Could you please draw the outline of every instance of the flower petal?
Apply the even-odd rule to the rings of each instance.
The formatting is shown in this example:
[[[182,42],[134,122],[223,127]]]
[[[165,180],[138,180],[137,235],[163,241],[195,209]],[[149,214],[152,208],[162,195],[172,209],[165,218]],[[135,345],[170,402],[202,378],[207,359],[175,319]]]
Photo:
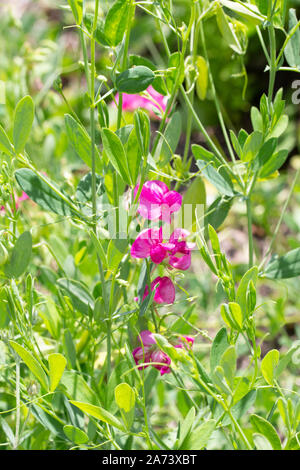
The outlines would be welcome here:
[[[161,304],[162,303],[166,303],[170,304],[174,302],[175,300],[175,288],[173,283],[171,279],[165,276],[166,277],[159,277],[154,280],[151,285],[151,289],[154,290],[158,283],[154,297],[154,301],[157,303]]]
[[[188,270],[191,264],[191,254],[189,251],[187,254],[183,254],[181,257],[173,255],[169,257],[169,263],[173,268],[181,270]]]

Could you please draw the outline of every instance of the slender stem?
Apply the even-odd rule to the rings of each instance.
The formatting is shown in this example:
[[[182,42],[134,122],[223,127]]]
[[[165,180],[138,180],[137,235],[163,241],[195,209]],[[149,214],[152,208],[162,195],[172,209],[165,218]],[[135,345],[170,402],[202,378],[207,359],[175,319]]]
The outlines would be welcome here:
[[[20,420],[20,360],[17,356],[16,361],[16,421],[15,436],[13,449],[17,449],[19,444]]]
[[[121,72],[122,72],[127,69],[128,57],[128,53],[130,37],[131,27],[132,18],[134,17],[135,11],[135,5],[133,1],[131,0],[131,1],[128,18],[128,24],[125,39],[124,49],[123,54],[123,58],[121,68]],[[119,129],[121,125],[122,113],[122,105],[123,101],[122,97],[122,93],[120,91],[119,96],[118,106],[117,123],[117,129]]]
[[[251,195],[248,195],[247,200],[246,198],[247,217],[248,233],[248,237],[249,263],[249,267],[250,269],[253,265],[253,241],[252,222],[252,216],[251,199]]]
[[[275,30],[274,28],[272,19],[271,19],[269,28],[268,29],[270,45],[270,75],[269,79],[268,98],[269,108],[272,102],[274,89],[276,72],[276,45]]]

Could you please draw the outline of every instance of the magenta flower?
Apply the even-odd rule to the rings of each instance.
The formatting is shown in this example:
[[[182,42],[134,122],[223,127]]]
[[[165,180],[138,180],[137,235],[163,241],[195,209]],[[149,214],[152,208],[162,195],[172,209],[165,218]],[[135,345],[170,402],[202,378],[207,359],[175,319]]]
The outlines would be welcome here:
[[[154,229],[146,229],[141,232],[133,243],[131,249],[131,256],[137,258],[146,258],[150,257],[155,264],[159,264],[167,258],[169,265],[176,269],[187,270],[191,264],[191,250],[195,247],[194,243],[187,242],[186,239],[190,234],[187,230],[179,228],[174,230],[170,238],[169,242],[163,242],[162,228],[156,228]]]
[[[163,375],[171,372],[170,366],[171,360],[169,356],[158,348],[154,336],[149,330],[145,330],[140,333],[139,337],[139,341],[141,345],[133,350],[133,357],[135,361],[136,365],[141,364],[146,364],[140,366],[139,369],[146,368],[151,365],[161,372],[159,373]],[[181,349],[186,348],[184,349],[192,348],[194,342],[194,338],[187,336],[183,336],[179,339],[179,343],[174,345],[177,348]],[[158,363],[160,364],[153,364]]]
[[[170,358],[167,354],[160,350],[156,350],[152,352],[151,358],[152,362],[167,364],[164,366],[160,364],[153,364],[153,365],[156,369],[160,371],[160,375],[164,375],[166,373],[170,373],[171,371],[169,367],[167,367],[171,364],[171,360]]]
[[[122,93],[122,107],[123,111],[129,111],[133,112],[139,108],[142,108],[150,112],[150,117],[157,118],[157,116],[153,110],[155,108],[161,112],[165,112],[167,101],[167,97],[165,97],[159,93],[151,86],[149,86],[146,91],[150,95],[151,99],[145,97],[138,94],[130,94]],[[118,103],[119,94],[115,96],[117,103]]]
[[[146,329],[140,333],[139,342],[143,345],[138,347],[133,350],[133,357],[137,366],[139,363],[146,363],[138,369],[147,368],[152,363],[150,362],[163,363],[161,364],[153,364],[154,367],[160,371],[161,375],[171,372],[168,366],[171,362],[171,359],[163,352],[157,348],[155,340],[152,333]],[[167,364],[163,366],[162,364]]]
[[[172,249],[171,247],[169,259],[168,261],[171,266],[177,269],[186,270],[190,267],[191,263],[191,250],[195,247],[195,243],[186,242],[186,238],[191,234],[187,230],[178,228],[179,229],[175,229],[170,238],[170,244],[175,246]]]
[[[182,197],[177,191],[170,191],[166,184],[157,180],[153,180],[144,183],[139,199],[139,203],[138,212],[143,218],[151,220],[162,220],[169,223],[171,222],[171,214],[180,210],[182,203]],[[138,185],[135,189],[135,196],[138,190]]]
[[[153,299],[156,303],[160,304],[165,303],[170,304],[174,303],[175,299],[175,288],[173,283],[171,279],[165,276],[163,277],[156,277],[151,284],[151,291],[155,290],[154,298]],[[146,286],[143,297],[143,301],[149,294],[149,290],[148,286]]]
[[[133,243],[131,249],[131,256],[135,258],[142,258],[142,259],[150,257],[152,261],[156,264],[161,263],[166,257],[168,253],[168,250],[175,248],[175,244],[163,243],[162,228],[155,228],[151,229],[146,229],[141,232]]]

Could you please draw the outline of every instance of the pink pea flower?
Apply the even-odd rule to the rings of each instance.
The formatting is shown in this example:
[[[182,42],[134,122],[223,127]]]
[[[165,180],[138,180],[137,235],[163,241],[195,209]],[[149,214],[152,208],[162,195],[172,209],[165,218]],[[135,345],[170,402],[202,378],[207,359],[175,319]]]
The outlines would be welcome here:
[[[169,265],[176,269],[187,270],[191,264],[191,250],[195,247],[194,243],[187,242],[186,239],[189,235],[189,231],[179,228],[175,229],[173,233],[171,234],[169,242],[163,242],[162,228],[156,228],[152,229],[146,229],[141,232],[133,243],[131,249],[131,256],[137,258],[146,258],[150,257],[155,264],[158,264],[167,259]]]
[[[152,333],[147,330],[140,332],[139,341],[143,345],[138,347],[133,350],[133,357],[137,366],[139,363],[146,363],[138,369],[147,368],[152,362],[163,363],[161,364],[153,364],[154,367],[160,371],[161,375],[163,375],[170,372],[170,368],[168,366],[171,362],[170,358],[156,346],[156,342]],[[161,365],[165,363],[167,365]]]
[[[139,203],[138,212],[143,218],[151,220],[162,220],[169,223],[171,222],[171,214],[180,210],[182,203],[182,197],[177,191],[170,191],[166,184],[157,180],[153,180],[145,182],[144,184],[139,197]],[[138,190],[138,185],[135,189],[135,196]]]
[[[159,370],[161,375],[171,372],[170,366],[171,360],[169,356],[158,348],[154,336],[149,330],[145,330],[140,333],[139,342],[143,345],[138,347],[133,350],[133,357],[137,366],[140,363],[146,364],[139,367],[139,369],[146,368],[150,365],[154,365],[152,366]],[[183,336],[179,340],[179,344],[175,344],[175,347],[181,349],[185,348],[186,349],[192,348],[194,342],[194,338],[187,336],[181,335]],[[153,364],[158,363],[160,364]]]
[[[156,264],[161,263],[167,256],[169,250],[175,248],[175,244],[163,243],[162,228],[154,228],[152,229],[146,229],[141,232],[133,243],[131,249],[131,256],[135,258],[142,258],[142,259],[150,257],[152,261]]]
[[[171,279],[165,276],[163,277],[156,277],[151,284],[151,291],[155,290],[154,298],[153,299],[156,303],[160,304],[165,303],[170,304],[174,303],[175,299],[175,288],[173,283]],[[146,286],[143,297],[143,301],[149,294],[149,290],[148,286]]]
[[[175,229],[170,238],[170,244],[175,246],[172,249],[171,247],[169,259],[168,261],[171,266],[177,269],[184,270],[190,269],[191,261],[191,250],[195,247],[195,243],[186,242],[186,238],[190,235],[189,231],[184,229],[178,228]]]
[[[137,108],[142,108],[149,111],[151,118],[158,118],[153,109],[155,108],[161,112],[165,112],[167,102],[167,98],[159,93],[150,85],[146,91],[150,95],[151,99],[141,95],[137,94],[130,94],[122,93],[122,107],[123,111],[129,111],[134,112]],[[115,97],[117,104],[119,96],[118,93]]]
[[[156,350],[152,352],[151,358],[152,362],[167,364],[164,366],[160,364],[153,364],[153,365],[156,369],[160,371],[160,375],[164,375],[166,373],[170,373],[171,371],[169,367],[167,367],[171,364],[171,360],[170,358],[167,354],[160,350]]]

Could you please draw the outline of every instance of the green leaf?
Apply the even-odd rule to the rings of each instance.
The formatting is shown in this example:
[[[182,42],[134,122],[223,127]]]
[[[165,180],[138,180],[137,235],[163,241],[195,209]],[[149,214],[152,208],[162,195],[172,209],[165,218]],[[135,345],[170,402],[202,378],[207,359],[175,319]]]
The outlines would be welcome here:
[[[266,437],[259,433],[254,433],[253,436],[253,440],[257,451],[258,450],[273,450],[273,448],[269,441]]]
[[[68,0],[68,2],[70,6],[75,19],[77,25],[80,25],[82,21],[83,11],[83,1],[81,0]]]
[[[134,390],[126,383],[121,383],[115,387],[114,391],[115,399],[116,403],[120,409],[123,420],[129,430],[133,422],[134,417],[135,395]]]
[[[202,174],[221,194],[232,197],[236,194],[235,193],[232,183],[228,177],[224,177],[221,173],[216,170],[213,165],[206,162],[202,160],[197,160],[197,165],[200,170]]]
[[[65,123],[67,135],[72,148],[79,158],[90,168],[92,168],[92,147],[91,138],[83,127],[70,115],[66,113],[65,118]],[[95,144],[95,155],[96,171],[101,172],[102,168],[101,158],[98,150]]]
[[[13,153],[13,148],[11,143],[5,131],[1,125],[0,126],[0,152],[3,152],[7,154],[8,155],[12,155]]]
[[[206,212],[205,219],[205,226],[211,225],[216,231],[220,227],[225,220],[233,203],[233,198],[225,198],[220,196],[208,207]]]
[[[118,407],[128,413],[135,405],[135,394],[133,389],[126,383],[121,383],[116,387],[114,391],[116,403],[117,403]]]
[[[261,170],[259,174],[260,178],[266,178],[274,173],[282,167],[282,166],[285,162],[288,156],[289,152],[288,150],[284,149],[282,149],[273,155],[264,165],[261,169]]]
[[[134,123],[136,135],[141,152],[143,156],[148,156],[150,149],[150,142],[151,134],[150,125],[150,121],[149,117],[147,113],[141,109],[137,109],[134,114]]]
[[[242,160],[246,162],[252,161],[255,158],[259,151],[262,143],[263,136],[261,132],[255,131],[253,133],[248,136],[244,144],[242,154]]]
[[[255,429],[265,437],[267,438],[271,445],[274,450],[281,450],[281,442],[275,429],[270,422],[263,418],[255,414],[251,415],[250,420]]]
[[[267,18],[260,14],[260,13],[258,9],[255,5],[251,5],[251,3],[247,3],[247,6],[244,6],[243,4],[229,0],[220,0],[222,5],[227,8],[231,10],[235,13],[241,16],[251,22],[252,24],[257,25],[262,23]]]
[[[91,404],[74,401],[71,401],[71,405],[72,404],[77,407],[86,414],[87,414],[114,427],[122,431],[125,431],[123,424],[114,416],[107,411],[101,407],[92,405]]]
[[[55,436],[60,436],[64,440],[63,425],[64,425],[63,421],[58,418],[55,414],[41,405],[31,404],[31,411],[33,415],[41,424],[43,428],[47,429]]]
[[[273,128],[269,135],[269,138],[274,137],[279,137],[283,134],[286,129],[288,125],[289,119],[287,115],[285,114],[279,118],[279,119],[276,124]]]
[[[278,140],[277,138],[273,138],[268,140],[262,145],[256,157],[253,161],[253,170],[256,171],[260,170],[271,158],[274,153],[275,152]]]
[[[65,353],[68,360],[68,364],[70,368],[75,368],[76,366],[76,362],[77,358],[75,345],[71,334],[69,330],[70,329],[66,329],[63,334],[63,340],[62,342]]]
[[[62,278],[57,281],[57,284],[65,290],[71,299],[75,309],[84,314],[88,315],[90,310],[94,308],[94,300],[86,287],[80,282],[75,280],[71,280],[66,278]]]
[[[10,278],[17,278],[21,276],[25,271],[30,261],[32,252],[32,237],[30,232],[23,232],[17,240],[13,249],[12,254],[8,263],[5,267],[5,274]]]
[[[105,37],[109,45],[114,47],[118,45],[122,40],[128,26],[128,22],[132,19],[128,18],[129,8],[129,2],[126,0],[118,0],[112,5],[107,14],[104,27],[104,31]]]
[[[118,136],[108,128],[103,128],[101,131],[103,147],[105,152],[113,166],[122,178],[127,184],[131,185],[131,180],[129,175],[128,164],[123,144]]]
[[[295,277],[300,275],[300,247],[291,251],[280,257],[273,258],[266,267],[264,272],[264,276],[270,279],[283,279]]]
[[[240,305],[237,303],[233,302],[229,302],[229,304],[223,304],[221,307],[221,315],[225,323],[234,330],[241,331],[243,326],[243,316]]]
[[[224,12],[221,6],[219,5],[218,5],[216,14],[217,22],[220,31],[225,41],[232,50],[238,54],[243,54],[243,51],[234,30],[233,24],[230,22],[228,17]]]
[[[220,361],[223,354],[225,352],[229,345],[227,337],[227,333],[226,328],[221,328],[218,332],[214,339],[211,350],[210,357],[210,368],[212,373],[215,370],[216,366],[220,364]]]
[[[99,405],[99,401],[97,396],[95,393],[80,374],[72,370],[70,371],[64,371],[63,375],[61,379],[60,384],[65,387],[65,393],[68,398],[82,402],[97,405]]]
[[[13,139],[15,150],[17,154],[21,153],[24,149],[26,142],[28,139],[32,126],[34,118],[34,104],[32,98],[28,95],[19,101],[16,107],[14,119],[13,135]]]
[[[65,368],[67,362],[65,358],[62,354],[57,353],[53,353],[48,356],[49,369],[50,385],[50,391],[53,392],[57,387],[59,383]]]
[[[267,15],[268,11],[268,0],[255,0],[255,2],[259,10],[263,15]]]
[[[181,226],[184,224],[185,228],[192,232],[197,232],[197,218],[204,214],[205,205],[206,199],[206,192],[205,185],[201,177],[197,176],[193,181],[183,196],[181,209],[176,217],[177,220],[181,222]],[[187,217],[187,213],[192,217]],[[201,207],[196,207],[199,205]]]
[[[110,46],[105,35],[104,28],[104,21],[100,19],[97,19],[96,30],[95,28],[94,34],[94,38],[98,44],[106,46]],[[89,13],[85,13],[87,14],[84,14],[84,24],[86,27],[89,33],[91,34],[93,29],[94,15]],[[101,109],[101,103],[104,103],[102,102],[99,103]]]
[[[196,91],[198,96],[200,100],[205,100],[207,92],[208,84],[208,69],[206,61],[203,56],[197,56],[196,61],[197,78],[196,81]]]
[[[237,303],[240,305],[243,315],[244,319],[246,317],[247,307],[247,297],[246,299],[248,286],[251,280],[253,283],[255,287],[258,275],[258,269],[255,265],[247,271],[242,278],[239,285],[238,290],[237,288],[236,299]]]
[[[153,71],[147,67],[143,66],[137,66],[126,70],[118,75],[116,79],[116,87],[119,92],[123,92],[129,94],[134,94],[139,93],[147,89],[151,85],[155,78],[155,75]]]
[[[126,147],[126,152],[128,164],[128,171],[131,176],[132,183],[134,186],[137,182],[138,177],[140,172],[140,168],[142,156],[141,148],[140,147],[135,128],[131,131]]]
[[[182,58],[182,54],[178,51],[171,54],[168,61],[168,69],[170,69],[166,77],[166,85],[169,92],[171,94],[177,80],[177,85],[179,85],[183,82],[185,74],[184,68],[184,64]]]
[[[266,381],[269,385],[273,385],[274,383],[275,371],[279,361],[279,351],[275,349],[269,351],[263,359],[261,363],[261,370],[262,374]]]
[[[182,444],[180,448],[183,450],[201,450],[207,445],[208,441],[216,426],[216,420],[208,420],[196,428],[194,428],[192,432],[188,434],[187,438],[185,440]]]
[[[45,390],[48,390],[48,379],[42,367],[29,351],[27,351],[24,347],[13,341],[9,341],[10,344],[17,353],[21,358],[33,374],[39,381]]]
[[[165,130],[160,151],[160,159],[159,166],[163,167],[168,164],[171,158],[175,152],[178,145],[182,129],[182,124],[181,113],[177,111],[173,114],[168,123]]]
[[[85,432],[78,428],[71,425],[64,425],[63,430],[68,439],[78,445],[84,444],[88,442],[89,441],[89,437],[88,436]]]
[[[184,420],[180,425],[179,441],[178,442],[177,449],[182,449],[182,445],[189,434],[191,430],[195,420],[195,409],[196,408],[192,407],[187,414]]]
[[[236,370],[236,365],[237,357],[236,353],[235,348],[234,346],[229,346],[223,354],[221,358],[220,364],[224,371],[224,374],[227,381],[231,389],[233,388],[234,379]]]
[[[19,185],[28,196],[41,207],[45,210],[53,212],[59,215],[68,216],[76,214],[76,208],[70,199],[57,188],[55,184],[50,181],[48,177],[42,177],[36,174],[31,169],[23,168],[15,171],[15,177]]]
[[[158,68],[147,58],[132,54],[134,55],[130,55],[129,60],[129,67],[141,65],[148,67],[154,72]],[[156,76],[155,80],[153,81],[152,86],[157,92],[163,95],[167,95],[167,91],[166,86],[164,80],[161,76]]]
[[[290,67],[296,67],[294,68],[300,67],[300,32],[298,26],[296,31],[290,39],[286,46],[284,50],[284,54],[287,61]],[[289,34],[295,28],[298,23],[295,9],[289,8]]]
[[[121,261],[128,248],[128,243],[127,239],[112,239],[109,243],[107,251],[107,254],[108,266],[111,271],[111,272],[115,272],[118,268]]]
[[[191,148],[192,148],[192,152],[195,157],[196,160],[203,160],[208,163],[213,163],[217,168],[220,164],[221,163],[219,161],[212,152],[209,151],[205,148],[199,145],[195,144],[193,144]]]

